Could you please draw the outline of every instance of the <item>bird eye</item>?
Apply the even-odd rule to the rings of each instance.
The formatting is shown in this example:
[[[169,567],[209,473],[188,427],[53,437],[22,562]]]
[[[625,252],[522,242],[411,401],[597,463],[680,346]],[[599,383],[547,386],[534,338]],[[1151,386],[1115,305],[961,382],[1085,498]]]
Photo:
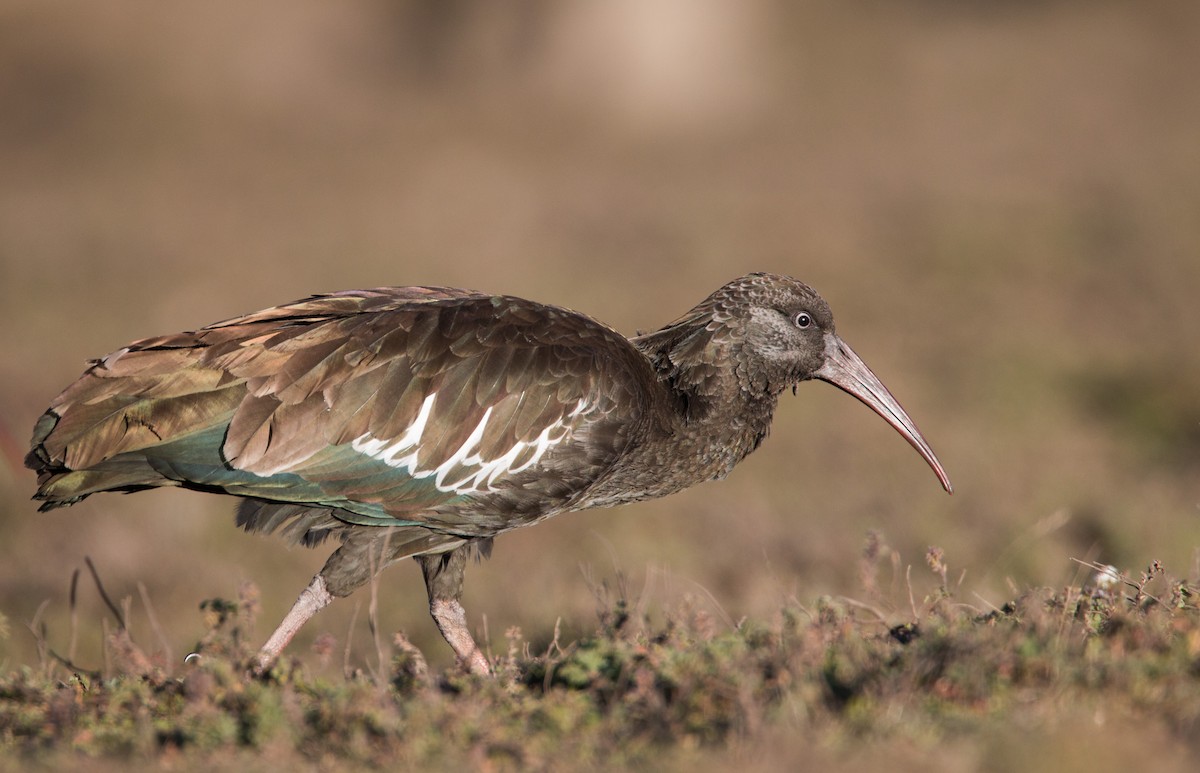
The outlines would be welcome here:
[[[804,329],[809,327],[813,321],[811,315],[806,312],[798,312],[794,318],[794,324],[799,328]]]

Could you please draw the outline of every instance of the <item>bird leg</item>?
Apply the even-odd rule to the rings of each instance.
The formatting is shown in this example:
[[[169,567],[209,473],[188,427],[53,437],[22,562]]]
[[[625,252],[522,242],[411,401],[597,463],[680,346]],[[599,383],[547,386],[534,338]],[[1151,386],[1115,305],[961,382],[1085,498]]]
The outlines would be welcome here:
[[[348,596],[386,566],[421,549],[448,544],[462,546],[465,540],[422,532],[415,538],[410,534],[408,539],[396,539],[391,528],[354,531],[346,535],[340,548],[330,555],[324,566],[298,598],[294,606],[255,658],[254,669],[259,675],[265,672],[304,624],[334,599]],[[459,549],[428,556],[418,556],[424,571],[433,617],[443,635],[465,665],[474,673],[490,673],[486,660],[476,647],[465,624],[465,613],[460,603],[467,550]]]
[[[430,612],[444,638],[456,654],[461,664],[474,674],[488,675],[492,672],[488,661],[473,639],[466,622],[465,611],[461,603],[461,599],[468,549],[464,546],[449,552],[415,557],[423,571],[430,603]]]
[[[328,591],[323,575],[317,574],[308,587],[301,593],[294,606],[255,657],[254,670],[259,674],[264,673],[277,658],[280,653],[304,624],[321,609],[328,605],[335,597]]]
[[[373,571],[378,571],[384,564],[379,550],[388,543],[389,532],[356,532],[347,537],[340,548],[330,555],[323,567],[301,594],[291,610],[256,656],[254,667],[258,674],[264,673],[305,623],[318,612],[335,599],[347,596],[370,579]]]

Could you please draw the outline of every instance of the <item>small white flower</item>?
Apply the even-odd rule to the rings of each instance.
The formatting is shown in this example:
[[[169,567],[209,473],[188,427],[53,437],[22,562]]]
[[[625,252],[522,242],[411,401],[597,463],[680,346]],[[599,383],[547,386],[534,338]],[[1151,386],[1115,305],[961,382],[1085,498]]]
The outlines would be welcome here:
[[[1094,574],[1093,582],[1098,588],[1107,589],[1121,582],[1121,575],[1119,570],[1113,565],[1104,565]]]

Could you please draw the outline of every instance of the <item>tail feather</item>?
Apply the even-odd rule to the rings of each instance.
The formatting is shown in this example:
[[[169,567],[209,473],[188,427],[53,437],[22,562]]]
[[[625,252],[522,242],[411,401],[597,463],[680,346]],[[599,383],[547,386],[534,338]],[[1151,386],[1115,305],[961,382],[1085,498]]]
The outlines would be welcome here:
[[[93,493],[106,490],[133,491],[167,483],[144,459],[126,457],[108,460],[93,468],[73,469],[47,449],[47,441],[55,432],[61,417],[52,410],[41,416],[35,426],[31,449],[24,459],[24,465],[38,473],[38,489],[32,499],[43,503],[38,510],[45,511],[74,504]]]
[[[155,449],[172,444],[180,447],[211,442],[219,449],[220,438],[211,439],[204,433],[226,426],[243,394],[236,381],[220,384],[221,373],[186,367],[185,353],[177,350],[120,351],[96,362],[75,382],[59,395],[35,425],[25,465],[38,473],[38,490],[33,499],[43,501],[42,510],[71,505],[99,491],[131,491],[158,486],[180,484],[161,463],[154,463]]]
[[[39,474],[39,489],[32,499],[43,502],[38,509],[42,512],[75,504],[91,494],[106,491],[131,492],[166,485],[180,485],[176,482],[165,479],[143,461],[129,460],[122,464],[111,465],[100,468],[83,470],[47,471]]]
[[[52,407],[37,424],[33,439],[34,453],[42,463],[77,470],[95,466],[120,454],[151,448],[220,423],[227,423],[243,396],[236,388],[164,399],[118,396],[95,402],[81,402]]]

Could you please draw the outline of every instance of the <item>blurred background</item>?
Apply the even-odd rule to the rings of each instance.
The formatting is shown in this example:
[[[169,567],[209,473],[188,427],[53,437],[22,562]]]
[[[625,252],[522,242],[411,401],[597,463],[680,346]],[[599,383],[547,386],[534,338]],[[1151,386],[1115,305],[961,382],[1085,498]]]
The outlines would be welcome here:
[[[832,304],[842,333],[907,407],[949,470],[957,491],[948,498],[916,454],[882,420],[836,389],[815,382],[784,398],[770,440],[728,478],[658,502],[571,515],[499,539],[493,559],[468,570],[466,602],[471,622],[501,652],[508,626],[544,640],[560,617],[565,638],[593,629],[596,585],[625,583],[632,600],[653,616],[689,597],[727,624],[830,593],[863,597],[859,556],[874,529],[920,574],[927,545],[942,546],[961,599],[985,609],[1030,586],[1067,584],[1086,575],[1072,557],[1137,569],[1156,559],[1193,578],[1200,535],[1200,88],[1200,4],[1181,2],[819,2],[612,0],[602,3],[316,2],[169,4],[7,1],[0,9],[0,608],[13,629],[0,647],[4,667],[38,662],[27,622],[45,621],[51,647],[66,650],[69,577],[90,555],[114,598],[134,597],[133,636],[156,650],[136,586],[142,582],[178,660],[204,631],[197,604],[257,582],[263,609],[256,636],[264,639],[327,556],[235,529],[232,500],[175,490],[96,498],[41,516],[30,501],[35,477],[20,464],[35,417],[94,358],[140,337],[183,330],[326,290],[442,283],[569,305],[630,334],[669,322],[725,281],[754,269],[791,274],[815,286]],[[410,561],[387,571],[378,593],[382,630],[403,628],[438,666],[451,660],[428,616],[420,572]],[[366,627],[366,591],[316,617],[289,652],[309,659],[314,636],[354,637],[353,663],[374,658]],[[90,583],[80,583],[80,661],[97,667],[103,610]]]

